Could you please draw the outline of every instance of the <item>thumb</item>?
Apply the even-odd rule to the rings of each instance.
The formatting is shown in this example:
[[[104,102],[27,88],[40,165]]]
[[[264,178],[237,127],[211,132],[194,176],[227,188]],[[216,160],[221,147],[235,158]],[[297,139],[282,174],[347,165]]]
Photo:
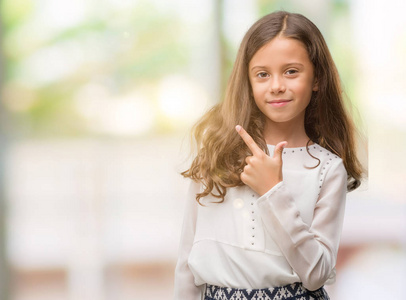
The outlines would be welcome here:
[[[278,158],[278,160],[282,161],[282,154],[283,150],[287,145],[288,143],[285,141],[278,143],[275,147],[274,153],[273,156],[274,158]]]

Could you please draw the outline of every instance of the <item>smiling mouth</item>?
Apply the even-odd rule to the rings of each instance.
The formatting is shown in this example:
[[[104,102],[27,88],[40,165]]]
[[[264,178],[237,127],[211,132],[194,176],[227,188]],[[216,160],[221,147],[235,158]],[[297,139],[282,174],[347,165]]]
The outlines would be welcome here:
[[[289,99],[277,99],[268,101],[266,102],[270,103],[274,103],[287,102],[292,101]]]
[[[275,107],[281,107],[286,105],[293,100],[282,99],[278,99],[276,100],[267,101],[267,103]]]

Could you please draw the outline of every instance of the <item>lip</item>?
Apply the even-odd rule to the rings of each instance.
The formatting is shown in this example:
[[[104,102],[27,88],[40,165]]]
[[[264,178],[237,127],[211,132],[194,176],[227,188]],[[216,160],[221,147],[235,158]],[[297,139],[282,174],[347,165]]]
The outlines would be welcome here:
[[[274,99],[276,100],[267,101],[267,103],[275,107],[281,107],[286,105],[293,100],[283,99]]]

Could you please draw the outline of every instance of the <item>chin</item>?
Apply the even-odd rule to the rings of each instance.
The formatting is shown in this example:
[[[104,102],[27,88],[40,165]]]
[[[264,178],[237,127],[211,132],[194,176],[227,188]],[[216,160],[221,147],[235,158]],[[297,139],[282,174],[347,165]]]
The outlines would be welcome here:
[[[285,123],[293,120],[291,119],[293,118],[278,116],[280,117],[270,117],[266,116],[266,120],[267,118],[269,122],[274,123]]]
[[[269,114],[264,114],[266,119],[271,123],[282,123],[295,122],[299,122],[304,124],[304,113],[302,114],[282,114],[284,113],[278,114],[271,114],[267,113]]]

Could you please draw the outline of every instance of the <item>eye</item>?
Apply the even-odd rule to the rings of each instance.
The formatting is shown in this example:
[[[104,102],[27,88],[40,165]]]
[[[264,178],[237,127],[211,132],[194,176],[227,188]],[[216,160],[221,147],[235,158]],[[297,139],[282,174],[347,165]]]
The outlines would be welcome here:
[[[286,71],[286,74],[289,75],[294,75],[298,73],[298,71],[294,69],[290,69]]]
[[[258,72],[256,76],[260,78],[265,78],[269,76],[268,73],[264,72]]]

